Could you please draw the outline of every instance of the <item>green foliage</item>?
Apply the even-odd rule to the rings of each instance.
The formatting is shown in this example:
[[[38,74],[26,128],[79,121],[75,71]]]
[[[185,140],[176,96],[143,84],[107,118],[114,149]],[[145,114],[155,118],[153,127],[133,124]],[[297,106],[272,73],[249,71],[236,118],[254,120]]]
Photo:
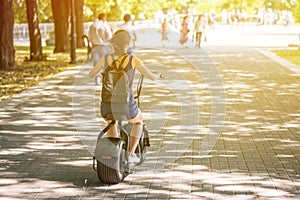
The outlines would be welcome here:
[[[275,50],[277,51],[273,51],[279,56],[282,57],[291,62],[299,66],[300,66],[300,50]]]
[[[37,0],[38,5],[38,9],[39,15],[38,17],[40,22],[46,23],[53,22],[53,16],[52,11],[51,0]]]
[[[295,6],[295,0],[247,0],[221,0],[216,6],[218,11],[219,11],[223,9],[231,10],[236,8],[240,8],[244,9],[247,13],[252,14],[256,12],[258,8],[263,6],[266,8],[271,8],[275,10],[286,10],[293,11],[293,10]]]
[[[294,17],[296,21],[296,22],[300,22],[300,0],[297,0],[297,5],[294,11]]]
[[[268,8],[283,10],[288,10],[292,11],[295,5],[295,0],[264,0],[263,6],[264,5],[265,5],[267,9]]]
[[[205,0],[154,0],[152,1],[144,0],[85,0],[84,9],[84,21],[92,21],[96,20],[99,13],[103,12],[107,14],[109,21],[120,21],[125,13],[132,13],[138,20],[142,15],[147,19],[153,19],[154,14],[159,10],[168,9],[175,9],[177,12],[182,13],[186,12],[188,8],[197,11],[205,12],[214,9],[218,12],[222,12],[222,9],[226,9],[229,11],[236,8],[243,8],[248,14],[255,14],[257,8],[264,6],[267,8],[279,9],[280,10],[286,9],[295,13],[295,17],[300,22],[299,0],[298,1],[297,7],[294,12],[296,5],[296,0],[213,0],[209,1]],[[37,0],[39,12],[39,23],[53,22],[51,0]],[[15,23],[27,23],[26,10],[26,5],[24,0],[14,0]]]
[[[51,2],[51,0],[37,0],[38,8],[38,18],[40,23],[42,23],[53,22]],[[15,23],[27,23],[26,0],[14,0],[14,9],[15,19]]]
[[[19,0],[14,0],[14,17],[15,23],[27,23],[27,16],[26,9],[26,5],[25,1]]]

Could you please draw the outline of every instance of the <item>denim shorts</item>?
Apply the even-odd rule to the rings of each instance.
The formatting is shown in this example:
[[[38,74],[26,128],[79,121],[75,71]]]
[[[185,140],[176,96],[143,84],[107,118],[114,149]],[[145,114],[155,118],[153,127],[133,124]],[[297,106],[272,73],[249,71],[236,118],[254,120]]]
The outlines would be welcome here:
[[[126,116],[128,120],[132,119],[136,117],[139,111],[135,100],[134,99],[133,94],[131,94],[130,97],[129,103],[101,103],[101,114],[103,118],[106,118],[108,114],[119,114],[126,115]]]

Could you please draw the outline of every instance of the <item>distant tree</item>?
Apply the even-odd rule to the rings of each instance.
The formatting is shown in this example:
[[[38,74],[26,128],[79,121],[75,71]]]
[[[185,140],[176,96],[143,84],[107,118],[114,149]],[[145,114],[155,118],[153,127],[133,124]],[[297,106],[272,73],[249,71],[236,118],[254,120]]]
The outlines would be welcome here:
[[[43,57],[42,50],[42,39],[39,26],[38,15],[38,10],[36,0],[26,0],[27,19],[28,23],[29,34],[30,44],[30,60],[39,60]]]
[[[75,6],[76,24],[76,31],[77,39],[76,44],[77,48],[85,47],[84,46],[84,42],[82,36],[84,33],[84,15],[83,10],[84,4],[84,0],[76,0],[75,2]]]
[[[70,47],[70,26],[71,4],[71,0],[51,0],[53,16],[54,21],[55,33],[55,46],[54,53],[62,52],[66,52],[69,51]],[[83,22],[84,24],[83,17],[83,12],[84,0],[75,0],[75,6],[76,24],[77,46],[78,47],[82,47],[84,44],[81,36],[83,35],[84,31]]]
[[[23,11],[26,10],[26,2],[24,1],[17,0],[13,0],[14,2],[13,1],[14,11],[14,20],[16,24],[22,23],[26,23],[27,21],[26,12]]]
[[[96,20],[99,14],[102,13],[102,12],[107,14],[110,10],[110,4],[111,6],[110,0],[100,0],[102,1],[96,0],[86,0],[85,2],[85,6],[88,7],[93,14],[88,18],[88,21],[92,21]],[[109,18],[108,20],[110,20]]]
[[[13,0],[0,0],[0,69],[11,69],[15,68],[15,53],[13,41],[14,16],[13,4]]]
[[[283,10],[289,10],[289,11],[293,10],[294,6],[295,6],[294,4],[294,0],[267,0],[269,1],[264,1],[264,5],[268,8]]]
[[[41,23],[46,23],[53,22],[53,15],[51,5],[51,0],[38,0],[37,2],[39,10],[38,15],[40,24]]]
[[[294,11],[294,17],[296,21],[296,22],[300,22],[300,0],[297,0],[297,5]]]
[[[37,3],[38,11],[38,15],[39,23],[46,23],[53,22],[52,11],[50,4],[51,6],[51,0],[37,0],[36,3]],[[15,16],[14,14],[15,22],[16,23],[27,23],[27,13],[23,11],[26,10],[26,1],[24,0],[13,0],[14,2],[14,10]]]
[[[120,4],[119,6],[118,0],[113,0],[111,5],[110,6],[110,12],[107,13],[107,18],[111,21],[116,21],[120,20],[122,15],[123,15],[122,12],[121,8],[120,10]],[[117,15],[118,13],[119,15],[119,16]]]
[[[54,20],[55,38],[55,46],[54,53],[65,52],[69,51],[70,46],[70,42],[69,34],[68,29],[69,31],[69,26],[70,6],[70,1],[68,0],[51,0],[53,16]]]

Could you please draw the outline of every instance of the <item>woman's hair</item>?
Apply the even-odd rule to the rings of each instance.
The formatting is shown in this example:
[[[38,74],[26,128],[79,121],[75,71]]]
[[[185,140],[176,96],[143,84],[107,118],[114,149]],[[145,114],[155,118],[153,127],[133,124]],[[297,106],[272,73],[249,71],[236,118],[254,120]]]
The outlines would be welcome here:
[[[98,20],[104,20],[106,16],[104,13],[100,13],[98,16]]]
[[[114,48],[115,54],[120,55],[126,52],[130,42],[130,37],[129,33],[125,30],[117,30],[119,31],[115,32],[110,42]]]
[[[123,19],[125,22],[129,22],[131,19],[131,15],[129,14],[125,14],[123,18]]]

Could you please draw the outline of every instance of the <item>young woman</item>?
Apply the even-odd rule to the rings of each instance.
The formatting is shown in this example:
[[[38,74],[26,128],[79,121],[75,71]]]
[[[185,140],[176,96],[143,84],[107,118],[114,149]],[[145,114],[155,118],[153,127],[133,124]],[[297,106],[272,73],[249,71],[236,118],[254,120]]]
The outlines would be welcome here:
[[[163,47],[165,46],[164,42],[167,41],[169,41],[168,36],[168,24],[167,19],[164,19],[164,20],[161,26],[161,31],[162,35],[161,40],[163,43]]]
[[[135,69],[137,69],[143,75],[151,80],[156,80],[163,77],[161,73],[157,74],[152,73],[143,63],[141,59],[133,55],[129,55],[127,51],[130,44],[130,36],[128,32],[124,30],[118,30],[113,36],[110,42],[114,48],[114,56],[115,60],[123,61],[123,66],[129,78],[129,83],[132,83],[133,81]],[[112,103],[107,103],[101,102],[101,114],[104,119],[109,123],[111,122],[105,118],[108,114],[112,114],[113,110],[129,110],[128,121],[133,124],[133,127],[130,134],[129,162],[134,163],[138,163],[139,159],[134,153],[139,141],[142,132],[143,126],[143,119],[141,110],[137,106],[136,102],[134,99],[133,90],[131,89],[130,99],[128,104],[119,105],[115,105]],[[101,58],[93,69],[89,73],[90,78],[93,78],[102,70],[106,63],[105,62],[111,63],[114,61],[112,55],[106,55]],[[109,137],[118,137],[117,128],[115,124],[107,133]],[[123,114],[128,115],[128,112]]]
[[[188,34],[190,30],[189,31],[188,24],[188,16],[185,16],[183,19],[181,26],[180,33],[180,38],[179,42],[182,46],[183,48],[184,46],[184,45],[188,40]]]

